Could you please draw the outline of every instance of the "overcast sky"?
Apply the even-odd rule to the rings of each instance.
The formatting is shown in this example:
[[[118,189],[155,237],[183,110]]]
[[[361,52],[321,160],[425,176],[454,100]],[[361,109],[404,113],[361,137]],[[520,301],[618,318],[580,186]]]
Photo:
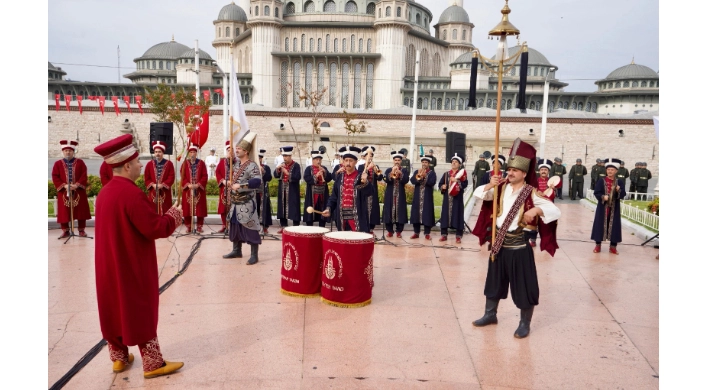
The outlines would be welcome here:
[[[222,7],[230,1],[200,0],[143,1],[129,0],[114,2],[90,0],[53,0],[48,2],[48,60],[66,71],[71,80],[103,82],[118,82],[117,47],[120,46],[121,76],[136,69],[132,59],[139,57],[149,48],[157,43],[169,41],[174,33],[176,41],[193,48],[195,39],[199,40],[200,48],[216,58],[215,49],[210,45],[214,35],[213,23]],[[585,92],[595,90],[594,80],[602,79],[617,68],[630,63],[633,57],[637,63],[659,71],[659,0],[510,0],[510,20],[521,32],[521,41],[526,40],[529,46],[543,53],[551,63],[559,67],[558,78],[570,84],[565,90]],[[487,57],[494,56],[496,41],[487,40],[487,32],[500,21],[504,0],[463,0],[463,5],[475,27],[473,31],[473,43]],[[443,10],[449,6],[450,0],[421,0],[417,2],[429,8],[437,22]],[[120,82],[131,82],[122,77]],[[514,39],[509,45],[515,45]]]

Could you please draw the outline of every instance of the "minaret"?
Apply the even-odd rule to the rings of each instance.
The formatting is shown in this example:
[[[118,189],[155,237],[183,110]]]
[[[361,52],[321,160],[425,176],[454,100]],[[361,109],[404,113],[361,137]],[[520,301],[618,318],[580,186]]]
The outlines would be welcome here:
[[[385,109],[401,105],[400,91],[402,87],[406,69],[405,59],[406,53],[405,39],[411,27],[407,19],[407,14],[406,10],[408,5],[406,0],[381,0],[377,5],[374,27],[376,31],[376,52],[381,54],[381,58],[375,69],[376,91],[373,104],[373,109]],[[399,6],[403,10],[398,18],[396,10]],[[386,16],[386,7],[391,7],[390,16]]]
[[[250,4],[251,14],[246,26],[251,30],[252,54],[252,69],[253,103],[262,105],[266,107],[279,107],[278,99],[279,83],[279,60],[271,54],[275,51],[281,51],[281,43],[280,32],[283,22],[282,18],[284,6],[282,0],[251,0]],[[274,16],[277,8],[279,10],[278,17]],[[256,10],[258,6],[258,17]]]
[[[247,16],[243,8],[232,2],[223,7],[220,11],[216,20],[213,21],[215,30],[212,45],[216,50],[216,60],[221,69],[226,73],[230,73],[230,48],[235,39],[245,32],[246,28]]]

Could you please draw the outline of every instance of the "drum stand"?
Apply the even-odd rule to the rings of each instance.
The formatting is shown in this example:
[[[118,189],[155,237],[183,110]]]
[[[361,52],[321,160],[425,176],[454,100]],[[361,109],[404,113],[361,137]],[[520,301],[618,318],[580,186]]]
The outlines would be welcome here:
[[[74,228],[73,207],[73,197],[72,192],[69,188],[67,191],[68,192],[68,196],[70,208],[70,220],[71,218],[70,224],[69,235],[63,244],[66,244],[72,237],[87,238],[92,239],[94,238],[89,236],[83,237],[74,233]]]
[[[84,237],[74,233],[74,220],[72,220],[70,224],[69,236],[67,238],[64,242],[63,244],[66,244],[70,239],[74,237],[83,238],[94,239],[93,237],[89,236],[88,235]]]
[[[659,234],[656,234],[656,235],[652,237],[640,245],[643,246],[644,246],[651,241],[655,239],[659,239]],[[654,245],[655,248],[659,248],[659,246],[658,245]]]
[[[472,235],[472,231],[468,224],[464,221],[465,228],[464,231],[467,229],[469,234],[470,232]]]
[[[396,244],[386,239],[385,234],[385,223],[383,222],[381,223],[382,227],[382,236],[374,241],[394,246],[396,246]],[[395,223],[394,222],[395,230],[397,224]]]

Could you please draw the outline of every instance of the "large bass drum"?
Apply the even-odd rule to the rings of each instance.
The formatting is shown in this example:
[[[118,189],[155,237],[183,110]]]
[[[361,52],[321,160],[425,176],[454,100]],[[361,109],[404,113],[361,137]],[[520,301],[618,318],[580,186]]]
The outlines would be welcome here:
[[[325,234],[323,238],[323,256],[321,298],[321,302],[338,307],[361,307],[371,304],[372,290],[374,284],[373,265],[374,245],[375,239],[370,233],[348,232],[333,232]]]
[[[303,226],[293,226],[284,228],[282,236],[281,292],[287,295],[301,297],[315,297],[320,296],[322,256],[322,236],[330,230],[321,227]]]

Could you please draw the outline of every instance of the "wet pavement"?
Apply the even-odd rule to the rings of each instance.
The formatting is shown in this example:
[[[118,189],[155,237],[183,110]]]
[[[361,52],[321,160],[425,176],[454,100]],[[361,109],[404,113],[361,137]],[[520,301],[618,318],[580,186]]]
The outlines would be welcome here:
[[[593,244],[588,241],[594,213],[575,202],[562,202],[558,236],[559,249],[554,258],[535,249],[541,301],[535,309],[528,339],[513,338],[520,316],[511,299],[500,301],[497,324],[475,329],[470,323],[483,315],[485,302],[483,291],[487,267],[487,252],[478,246],[475,236],[465,235],[461,244],[438,242],[438,232],[432,235],[434,241],[410,240],[407,230],[401,239],[387,239],[397,245],[375,244],[373,304],[360,308],[338,308],[322,304],[318,298],[296,298],[280,294],[281,241],[264,240],[257,265],[245,266],[247,258],[226,260],[220,257],[231,250],[231,243],[216,235],[204,240],[186,272],[161,295],[158,335],[165,359],[185,362],[183,369],[169,376],[144,380],[137,346],[129,348],[137,360],[127,371],[114,375],[106,347],[66,385],[65,389],[155,388],[194,389],[272,388],[277,389],[364,388],[393,389],[430,388],[492,389],[659,388],[659,272],[658,249],[639,245],[644,241],[625,230],[619,256],[608,253],[607,243],[600,254],[592,254]],[[74,238],[64,245],[58,230],[48,230],[49,270],[48,386],[53,384],[101,339],[97,313],[93,257],[95,240]],[[197,240],[194,235],[157,240],[158,265],[161,285],[175,275]],[[474,226],[477,211],[467,223]]]

